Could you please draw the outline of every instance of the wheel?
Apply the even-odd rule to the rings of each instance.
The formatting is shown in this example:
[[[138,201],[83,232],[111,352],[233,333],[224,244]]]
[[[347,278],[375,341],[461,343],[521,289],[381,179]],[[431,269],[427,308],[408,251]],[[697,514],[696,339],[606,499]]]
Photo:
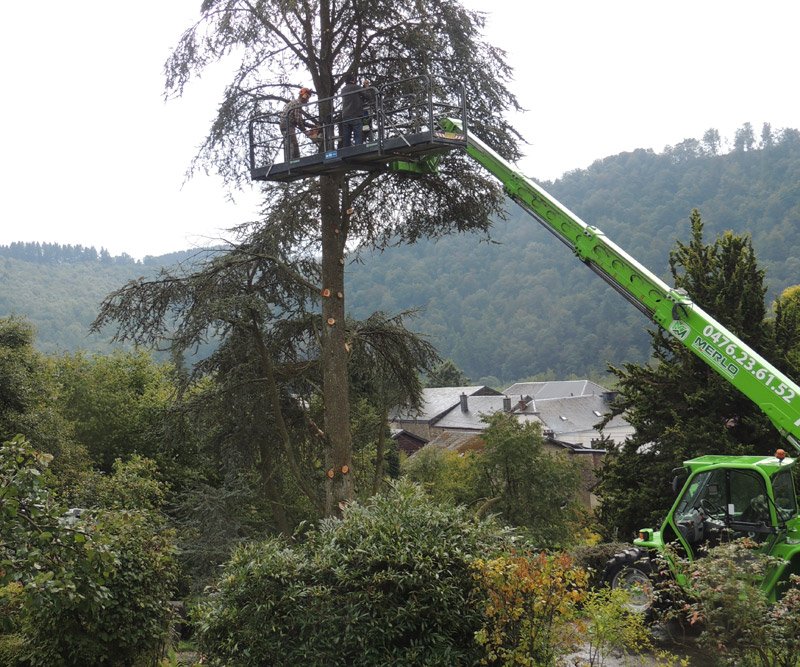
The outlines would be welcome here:
[[[646,550],[635,548],[631,548],[617,554],[607,562],[603,575],[603,581],[613,589],[622,589],[628,592],[629,598],[628,607],[631,611],[649,616],[652,611],[654,599],[654,585],[653,580],[654,570]]]

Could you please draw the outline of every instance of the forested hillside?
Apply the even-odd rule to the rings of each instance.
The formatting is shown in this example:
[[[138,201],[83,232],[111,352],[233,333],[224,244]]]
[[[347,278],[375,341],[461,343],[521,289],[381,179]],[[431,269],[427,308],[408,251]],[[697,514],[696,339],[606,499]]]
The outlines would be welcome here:
[[[491,243],[478,243],[475,237],[458,237],[397,248],[377,257],[366,256],[350,269],[351,305],[361,317],[371,309],[398,310],[422,306],[417,328],[430,335],[443,356],[452,358],[473,380],[497,385],[493,377],[508,380],[539,374],[557,377],[602,373],[608,362],[644,361],[649,353],[646,318],[573,257],[571,252],[513,203],[508,220],[495,226]],[[709,239],[726,230],[751,234],[759,262],[766,268],[770,301],[786,286],[800,282],[800,133],[790,129],[775,137],[768,127],[758,145],[747,126],[738,133],[731,153],[718,155],[718,139],[688,140],[659,154],[643,149],[597,161],[588,169],[571,172],[544,187],[589,224],[599,227],[614,241],[664,279],[668,276],[668,254],[676,239],[687,239],[691,209],[700,209]]]
[[[37,347],[46,353],[83,350],[108,352],[111,348],[106,337],[89,333],[89,325],[97,315],[100,303],[105,296],[129,280],[140,276],[154,274],[162,266],[174,264],[196,255],[198,251],[183,251],[157,257],[149,256],[138,262],[128,255],[112,256],[103,248],[98,252],[94,247],[19,242],[0,247],[0,316],[25,316],[37,329]]]
[[[362,255],[348,267],[349,309],[360,318],[376,310],[391,312],[414,308],[422,309],[413,326],[430,336],[442,355],[453,359],[474,381],[495,385],[532,376],[560,378],[602,374],[608,363],[645,360],[649,353],[646,319],[572,256],[571,252],[511,202],[508,219],[497,223],[489,243],[469,234],[394,248],[378,256]],[[691,209],[700,209],[709,239],[726,230],[751,234],[759,262],[766,268],[770,300],[787,286],[800,282],[800,148],[800,133],[794,129],[774,132],[767,126],[758,142],[747,124],[736,135],[731,152],[720,155],[720,137],[712,129],[700,140],[688,139],[660,153],[642,149],[598,160],[588,169],[571,172],[544,187],[589,224],[594,225],[656,273],[667,278],[667,255],[677,239],[687,239]],[[36,325],[41,350],[108,349],[105,340],[86,334],[103,297],[126,281],[190,257],[193,251],[135,261],[126,255],[112,258],[102,250],[37,244],[13,244],[0,250],[0,315],[24,314]]]

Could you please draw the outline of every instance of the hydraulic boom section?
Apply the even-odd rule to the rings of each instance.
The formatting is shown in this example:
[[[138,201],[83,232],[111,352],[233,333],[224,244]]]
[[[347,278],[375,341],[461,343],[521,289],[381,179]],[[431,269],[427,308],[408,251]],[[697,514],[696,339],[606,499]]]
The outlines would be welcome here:
[[[779,431],[800,454],[800,387],[689,299],[685,292],[672,288],[607,238],[599,228],[588,225],[544,190],[527,178],[486,144],[467,131],[467,152],[503,183],[507,194],[547,229],[573,250],[577,257],[602,277],[629,301],[677,339],[761,408]],[[463,131],[460,122],[454,119],[443,119],[442,124],[447,131]]]

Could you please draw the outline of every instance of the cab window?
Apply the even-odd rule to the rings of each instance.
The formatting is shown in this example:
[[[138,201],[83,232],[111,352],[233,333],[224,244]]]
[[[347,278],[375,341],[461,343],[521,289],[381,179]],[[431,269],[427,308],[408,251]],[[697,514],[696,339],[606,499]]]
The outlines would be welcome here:
[[[764,480],[758,473],[748,470],[730,470],[730,500],[729,513],[733,519],[741,522],[757,524],[763,523],[767,525],[771,524],[768,499]]]
[[[791,519],[797,515],[797,501],[791,472],[788,468],[779,472],[773,477],[772,482],[777,514],[779,522],[785,522]]]

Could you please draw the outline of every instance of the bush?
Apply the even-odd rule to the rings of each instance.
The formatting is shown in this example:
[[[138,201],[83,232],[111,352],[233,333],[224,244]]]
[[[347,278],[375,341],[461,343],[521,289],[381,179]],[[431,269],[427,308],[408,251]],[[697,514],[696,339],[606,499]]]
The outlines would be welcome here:
[[[113,559],[101,568],[85,567],[76,562],[76,577],[51,587],[44,582],[31,592],[26,609],[25,633],[31,660],[34,665],[73,664],[78,665],[128,665],[144,657],[155,657],[160,654],[167,638],[171,617],[169,602],[175,579],[171,534],[158,528],[146,513],[127,511],[102,512],[86,527],[93,541],[104,546]],[[78,552],[74,557],[78,562],[83,556]]]
[[[720,665],[761,665],[765,667],[795,667],[800,650],[800,591],[797,587],[798,578],[793,576],[789,590],[777,603],[770,603],[761,587],[761,583],[771,568],[778,564],[778,560],[758,552],[758,545],[748,538],[712,548],[707,555],[695,561],[690,567],[690,592],[692,599],[688,605],[689,621],[702,624],[703,630],[698,641]]]
[[[215,592],[197,612],[200,645],[213,664],[230,666],[261,665],[441,665],[476,664],[486,654],[473,636],[483,626],[486,596],[473,576],[472,563],[479,558],[499,555],[514,547],[513,535],[490,520],[476,521],[463,508],[441,507],[428,500],[420,488],[406,482],[398,482],[386,496],[376,496],[366,503],[347,505],[341,520],[328,519],[309,532],[301,544],[291,546],[277,538],[239,548],[227,565]]]
[[[65,517],[64,508],[45,481],[49,458],[36,453],[25,439],[17,438],[0,446],[0,628],[2,651],[18,660],[21,653],[29,665],[129,665],[141,658],[154,656],[159,651],[168,627],[169,602],[174,573],[171,538],[158,511],[100,510],[85,513],[78,519]],[[135,486],[133,476],[138,463],[132,468],[119,467],[132,473],[124,478],[125,485]]]
[[[577,627],[580,633],[586,640],[588,651],[588,664],[595,667],[602,667],[607,657],[613,652],[628,656],[652,649],[652,644],[644,616],[640,614],[631,613],[628,608],[628,593],[621,589],[606,588],[588,592],[581,611],[581,619]]]
[[[585,597],[586,573],[576,566],[567,554],[550,555],[541,553],[537,555],[525,554],[503,555],[490,560],[479,560],[474,563],[475,575],[482,589],[489,593],[485,608],[486,622],[476,636],[478,642],[486,648],[490,664],[547,666],[555,664],[556,659],[574,647],[575,636],[568,624],[576,618],[577,607]]]

